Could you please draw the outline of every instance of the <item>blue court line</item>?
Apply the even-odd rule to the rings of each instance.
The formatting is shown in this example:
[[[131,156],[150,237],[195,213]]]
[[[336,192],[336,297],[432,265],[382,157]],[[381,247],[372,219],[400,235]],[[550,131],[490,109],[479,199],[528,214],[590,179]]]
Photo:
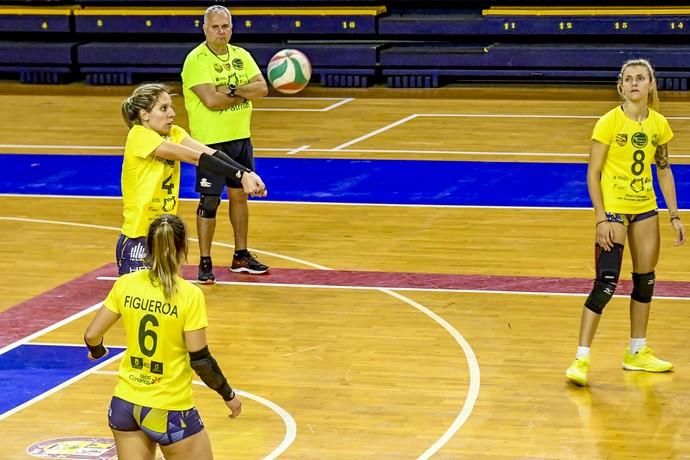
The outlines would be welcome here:
[[[101,363],[101,361],[88,361],[86,348],[77,346],[35,345],[23,344],[0,355],[0,415],[42,394]],[[121,354],[125,348],[117,347],[108,347],[110,351],[109,357]]]
[[[268,185],[270,201],[281,201],[427,205],[546,207],[591,207],[587,193],[585,164],[500,162],[389,160],[274,158],[256,158],[257,170]],[[47,155],[0,154],[0,193],[91,196],[120,196],[121,156]],[[690,207],[690,165],[674,165],[673,169],[681,208]],[[196,198],[194,167],[183,163],[181,198]],[[663,199],[657,189],[660,207],[664,207]]]

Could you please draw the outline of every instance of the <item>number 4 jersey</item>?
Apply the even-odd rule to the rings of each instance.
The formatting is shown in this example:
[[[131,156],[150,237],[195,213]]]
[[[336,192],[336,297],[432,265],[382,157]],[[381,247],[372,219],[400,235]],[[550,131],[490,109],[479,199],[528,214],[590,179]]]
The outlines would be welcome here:
[[[154,286],[149,278],[149,270],[141,270],[136,272],[124,275],[117,280],[104,302],[105,307],[121,316],[125,330],[127,348],[119,368],[119,376],[114,395],[134,404],[169,410],[186,410],[193,407],[191,383],[192,371],[183,332],[206,328],[208,324],[204,295],[198,287],[181,278],[177,277],[177,293],[170,299],[165,299],[162,289]]]
[[[154,156],[153,152],[166,140],[179,144],[188,136],[187,132],[181,127],[173,125],[167,137],[162,136],[153,130],[140,125],[134,125],[128,133],[122,167],[121,183],[124,207],[122,233],[131,238],[146,236],[150,224],[154,219],[163,214],[177,214],[180,180],[180,165],[178,161],[167,160]]]
[[[626,116],[621,106],[613,109],[600,118],[594,128],[592,139],[609,146],[601,177],[602,192],[605,211],[623,214],[638,214],[658,208],[654,191],[651,166],[654,159],[657,146],[668,143],[673,138],[673,133],[665,117],[650,108],[647,118],[641,122],[634,121]]]

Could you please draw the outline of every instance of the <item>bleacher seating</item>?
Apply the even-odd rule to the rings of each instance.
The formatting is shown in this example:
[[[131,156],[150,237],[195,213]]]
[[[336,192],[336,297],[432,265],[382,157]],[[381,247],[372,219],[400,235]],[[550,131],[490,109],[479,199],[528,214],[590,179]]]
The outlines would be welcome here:
[[[470,79],[557,81],[612,80],[624,59],[636,57],[648,57],[657,68],[660,88],[686,90],[690,81],[690,62],[685,38],[690,31],[690,8],[651,2],[609,0],[603,8],[601,2],[569,0],[533,0],[528,7],[518,0],[430,0],[424,3],[407,0],[234,0],[217,2],[233,8],[233,41],[248,49],[263,69],[272,55],[281,48],[299,48],[312,60],[314,78],[326,86],[364,86],[384,82],[392,87],[425,88]],[[82,78],[93,84],[128,84],[152,78],[179,78],[182,62],[190,49],[202,40],[203,9],[211,2],[197,0],[9,0],[0,9],[0,73],[5,77],[19,76],[22,82],[53,83]]]

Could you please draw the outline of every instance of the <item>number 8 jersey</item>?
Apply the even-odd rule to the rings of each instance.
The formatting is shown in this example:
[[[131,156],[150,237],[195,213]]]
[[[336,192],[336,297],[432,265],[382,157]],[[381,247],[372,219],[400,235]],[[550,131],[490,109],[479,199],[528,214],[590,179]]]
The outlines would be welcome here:
[[[192,371],[183,332],[206,328],[208,324],[205,300],[200,288],[181,278],[177,277],[177,291],[171,299],[165,299],[162,288],[154,286],[149,278],[149,270],[141,270],[119,277],[104,302],[104,306],[121,317],[125,329],[127,349],[120,364],[118,381],[113,395],[134,404],[168,410],[187,410],[193,407],[191,383]]]
[[[650,108],[647,118],[641,122],[634,121],[626,116],[621,106],[611,110],[600,118],[594,128],[592,139],[609,146],[601,177],[602,196],[606,212],[625,214],[640,214],[657,208],[656,196],[654,191],[651,166],[654,159],[657,146],[668,143],[673,137],[673,133],[665,117]]]

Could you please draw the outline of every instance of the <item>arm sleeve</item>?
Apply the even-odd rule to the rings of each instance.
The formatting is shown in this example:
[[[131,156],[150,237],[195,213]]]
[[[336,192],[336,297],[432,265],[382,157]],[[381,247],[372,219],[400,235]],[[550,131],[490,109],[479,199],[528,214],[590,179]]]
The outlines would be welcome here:
[[[229,157],[227,157],[228,162],[224,161],[221,156],[218,155],[218,150],[215,154],[211,155],[204,153],[200,156],[198,165],[203,170],[219,175],[227,177],[233,177],[240,179],[244,172],[251,172],[249,169],[236,162]]]

